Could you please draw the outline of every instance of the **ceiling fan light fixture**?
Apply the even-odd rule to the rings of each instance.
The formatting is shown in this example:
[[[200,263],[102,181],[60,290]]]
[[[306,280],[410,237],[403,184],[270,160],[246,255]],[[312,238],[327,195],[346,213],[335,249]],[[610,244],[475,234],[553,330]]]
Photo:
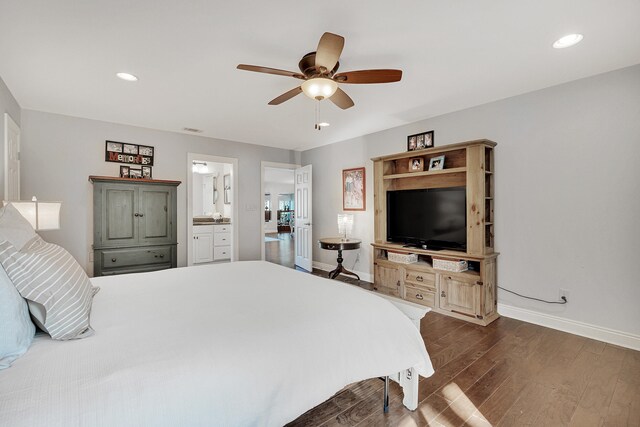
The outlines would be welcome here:
[[[338,88],[338,84],[333,80],[329,78],[321,77],[317,77],[305,81],[301,86],[303,91],[305,95],[312,99],[321,100],[329,98],[336,92]]]

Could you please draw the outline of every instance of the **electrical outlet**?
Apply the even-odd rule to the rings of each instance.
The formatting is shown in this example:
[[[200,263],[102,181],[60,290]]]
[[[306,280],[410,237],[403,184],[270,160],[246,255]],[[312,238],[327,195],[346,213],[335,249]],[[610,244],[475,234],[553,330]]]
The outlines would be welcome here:
[[[559,297],[562,301],[563,297],[568,301],[570,296],[570,291],[566,289],[560,289],[559,292]]]

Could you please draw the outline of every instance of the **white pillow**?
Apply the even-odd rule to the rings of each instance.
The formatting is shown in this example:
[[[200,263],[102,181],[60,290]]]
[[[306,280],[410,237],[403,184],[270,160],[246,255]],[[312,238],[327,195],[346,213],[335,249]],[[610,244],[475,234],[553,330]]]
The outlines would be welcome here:
[[[20,295],[2,267],[0,265],[0,370],[8,368],[12,362],[26,352],[31,344],[35,333],[35,328],[30,319],[26,301]]]
[[[12,205],[8,204],[0,209],[0,241],[5,240],[9,241],[17,250],[21,250],[28,242],[37,236],[33,228],[27,219],[23,217],[21,213]]]
[[[89,324],[89,318],[93,296],[97,290],[91,284],[87,275],[71,254],[59,246],[46,242],[37,236],[19,252],[6,240],[0,242],[0,261],[16,288],[25,299],[37,303],[44,308],[44,314],[35,310],[31,313],[41,323],[43,328],[53,339],[64,340],[88,337],[94,333]]]

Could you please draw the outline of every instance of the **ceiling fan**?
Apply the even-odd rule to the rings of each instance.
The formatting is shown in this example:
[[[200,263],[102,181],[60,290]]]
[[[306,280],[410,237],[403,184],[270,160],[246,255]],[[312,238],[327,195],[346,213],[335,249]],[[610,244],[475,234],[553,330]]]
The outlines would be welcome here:
[[[339,59],[344,46],[344,37],[325,31],[320,40],[316,51],[304,55],[298,65],[301,73],[265,67],[243,64],[239,64],[237,68],[243,70],[292,77],[304,81],[301,85],[294,88],[275,98],[267,104],[272,105],[278,105],[294,97],[303,91],[308,97],[318,100],[330,99],[334,104],[343,109],[347,109],[354,106],[354,102],[343,90],[339,88],[339,84],[360,84],[387,83],[401,81],[402,71],[393,69],[377,69],[353,71],[335,74],[339,67]]]

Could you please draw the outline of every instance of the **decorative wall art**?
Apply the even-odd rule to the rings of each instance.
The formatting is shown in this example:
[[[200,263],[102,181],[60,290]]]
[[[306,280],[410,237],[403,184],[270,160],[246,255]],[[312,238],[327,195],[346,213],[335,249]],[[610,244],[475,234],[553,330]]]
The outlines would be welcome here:
[[[434,131],[425,132],[408,136],[407,143],[407,150],[410,151],[420,150],[434,147]]]
[[[343,210],[348,211],[362,211],[366,210],[366,187],[365,168],[363,167],[358,168],[346,169],[342,171],[343,191]]]
[[[105,161],[110,162],[133,164],[147,166],[153,166],[154,162],[154,147],[141,145],[131,144],[107,140],[105,146]]]

